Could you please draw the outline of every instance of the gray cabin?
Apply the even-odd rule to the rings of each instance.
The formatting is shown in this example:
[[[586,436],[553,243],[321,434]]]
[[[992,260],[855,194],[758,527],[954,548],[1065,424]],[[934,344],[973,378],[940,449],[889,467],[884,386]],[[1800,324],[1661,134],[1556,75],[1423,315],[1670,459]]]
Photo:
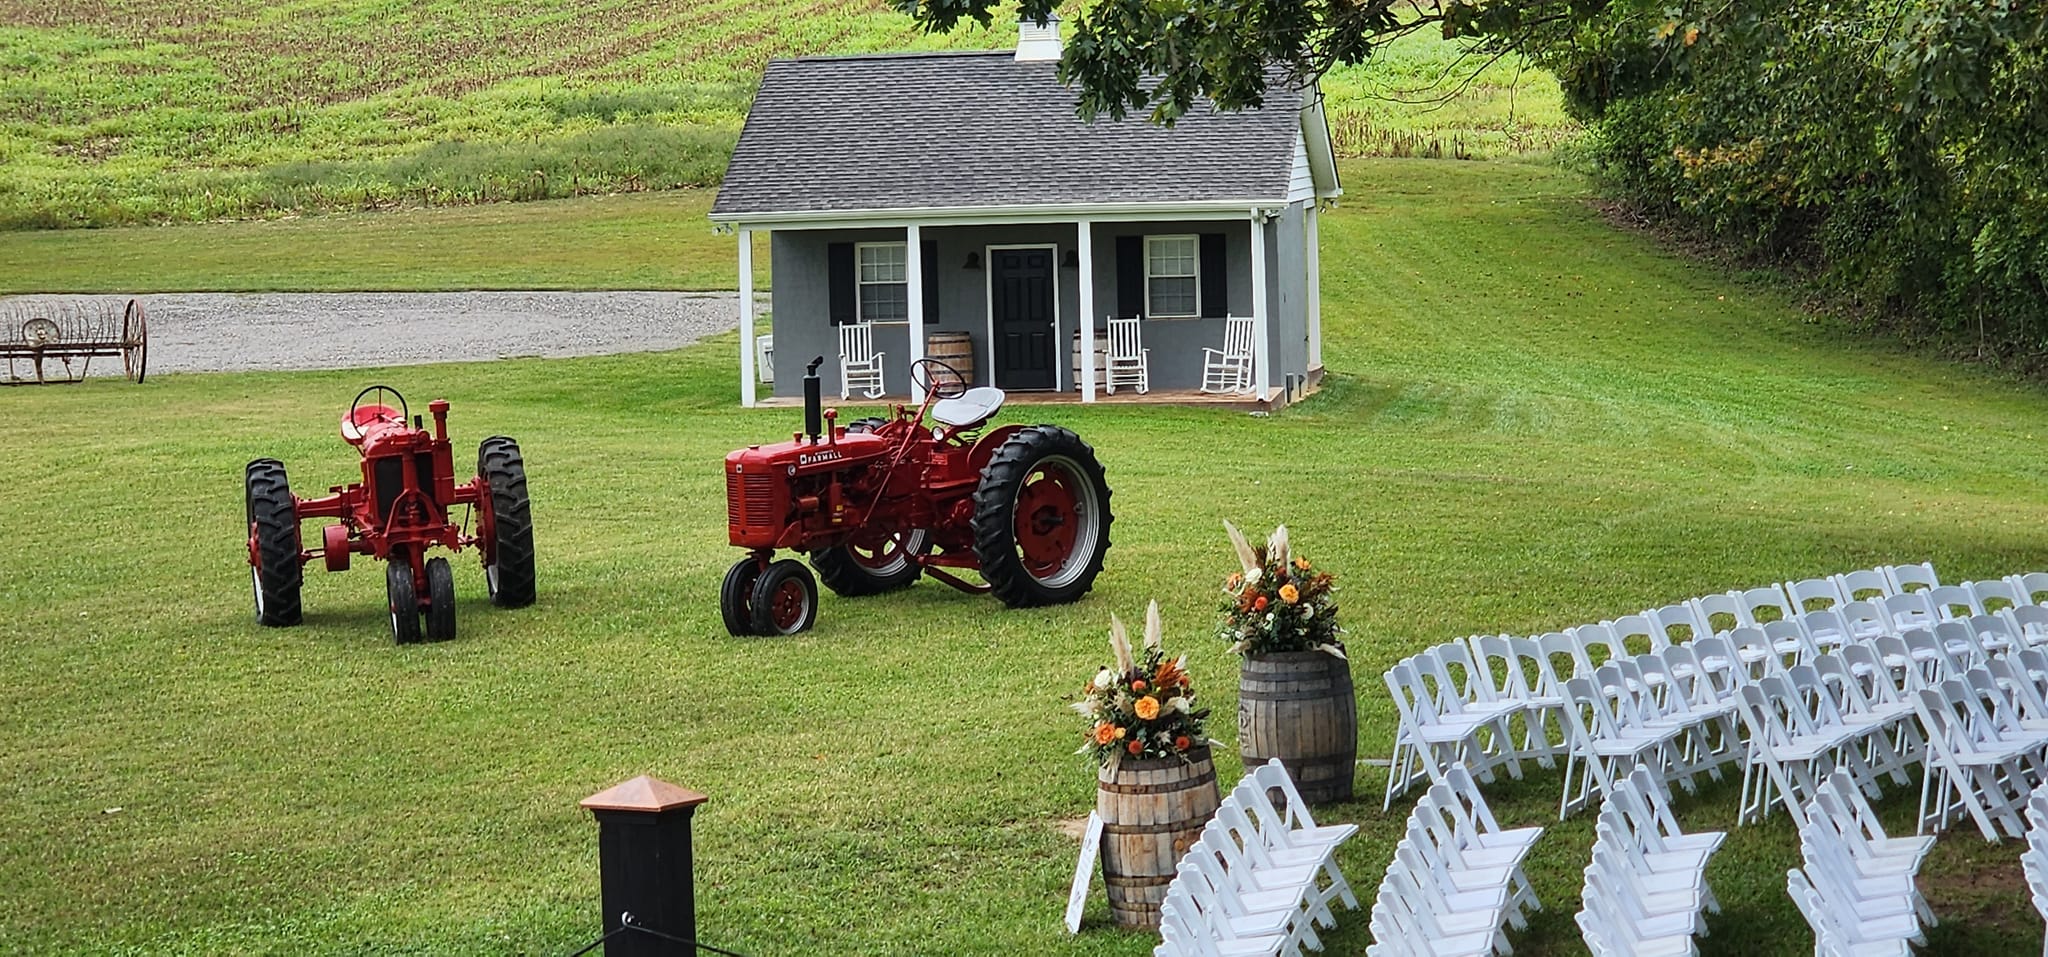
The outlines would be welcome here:
[[[775,398],[800,395],[802,367],[817,355],[828,395],[923,398],[908,374],[911,363],[932,356],[959,368],[970,385],[992,385],[1009,392],[1075,392],[1083,402],[1227,395],[1266,409],[1285,404],[1322,378],[1317,215],[1341,193],[1319,92],[1273,85],[1262,108],[1228,113],[1200,102],[1171,128],[1135,119],[1086,123],[1076,116],[1077,95],[1057,81],[1058,23],[1021,23],[1017,50],[797,58],[769,63],[711,212],[711,220],[738,233],[742,405],[757,404],[757,371],[773,374]],[[753,311],[753,233],[769,230],[774,280],[766,336]]]

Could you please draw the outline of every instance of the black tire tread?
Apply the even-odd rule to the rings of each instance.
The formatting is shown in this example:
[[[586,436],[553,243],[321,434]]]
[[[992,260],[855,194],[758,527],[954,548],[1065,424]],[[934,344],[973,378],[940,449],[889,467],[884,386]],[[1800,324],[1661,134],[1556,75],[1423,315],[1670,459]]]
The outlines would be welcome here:
[[[514,608],[530,605],[536,600],[535,561],[530,503],[522,455],[516,441],[506,436],[491,436],[480,443],[478,471],[486,480],[491,494],[496,541],[493,545],[493,558],[498,567],[497,588],[491,599],[499,607]]]
[[[401,645],[416,643],[422,641],[421,618],[410,566],[403,555],[395,552],[387,563],[387,606],[395,643]]]
[[[1024,428],[1008,438],[992,456],[974,493],[973,544],[982,576],[994,595],[1011,609],[1073,602],[1091,590],[1110,544],[1113,519],[1109,489],[1102,468],[1092,448],[1075,433],[1059,426],[1041,425]],[[1078,462],[1101,495],[1101,544],[1090,557],[1088,570],[1075,582],[1053,592],[1027,573],[1019,559],[1014,530],[1014,509],[1017,490],[1042,458],[1060,453]]]
[[[857,560],[848,546],[842,545],[812,551],[808,556],[820,582],[840,597],[861,597],[885,593],[908,587],[922,577],[924,567],[913,560],[893,575],[878,575]]]
[[[755,635],[772,636],[801,633],[814,626],[819,615],[818,594],[815,578],[803,563],[790,559],[782,559],[770,564],[755,582],[749,602],[752,631]],[[775,626],[772,617],[772,595],[778,588],[780,579],[793,578],[804,583],[807,588],[810,608],[807,618],[791,631],[785,633]]]
[[[295,504],[291,495],[284,464],[268,458],[251,461],[244,470],[248,518],[256,526],[264,611],[256,618],[260,624],[272,627],[287,627],[301,624],[303,617],[301,595],[303,569],[299,562],[300,534]]]
[[[429,588],[429,601],[425,624],[425,640],[436,642],[451,640],[456,637],[455,591],[453,573],[446,558],[436,557],[427,561],[426,572]]]
[[[721,616],[729,634],[736,637],[746,637],[754,634],[751,619],[752,586],[759,573],[757,560],[750,556],[742,559],[729,568],[721,585],[720,600]]]

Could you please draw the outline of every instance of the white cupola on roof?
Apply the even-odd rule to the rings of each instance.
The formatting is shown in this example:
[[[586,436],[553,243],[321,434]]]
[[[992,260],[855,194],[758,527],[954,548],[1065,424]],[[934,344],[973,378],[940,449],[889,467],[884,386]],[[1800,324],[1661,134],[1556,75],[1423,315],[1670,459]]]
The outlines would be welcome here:
[[[1056,61],[1060,59],[1062,50],[1059,28],[1059,19],[1054,15],[1049,15],[1043,24],[1032,21],[1027,17],[1019,20],[1019,39],[1014,60],[1021,62],[1035,62]]]

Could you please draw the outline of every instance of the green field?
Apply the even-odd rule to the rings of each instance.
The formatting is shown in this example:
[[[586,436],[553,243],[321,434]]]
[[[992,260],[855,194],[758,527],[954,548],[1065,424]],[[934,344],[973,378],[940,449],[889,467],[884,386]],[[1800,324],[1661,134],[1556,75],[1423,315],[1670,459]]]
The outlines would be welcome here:
[[[472,4],[440,0],[401,5],[365,0],[315,4],[0,0],[0,201],[0,229],[266,217],[292,211],[449,205],[663,189],[718,181],[765,61],[804,54],[1011,46],[1015,28],[1005,24],[934,38],[880,0],[662,5],[581,0]],[[1370,66],[1341,71],[1328,81],[1339,149],[1349,155],[1499,153],[1545,149],[1570,132],[1549,77],[1498,66],[1449,107],[1434,110],[1375,97],[1415,97],[1457,58],[1443,42],[1411,36]]]
[[[708,792],[696,824],[701,938],[746,954],[1146,954],[1157,939],[1109,931],[1099,887],[1079,939],[1058,929],[1076,845],[1063,830],[1094,802],[1068,695],[1106,659],[1106,620],[1162,602],[1170,648],[1187,650],[1231,779],[1235,666],[1209,634],[1219,580],[1234,564],[1218,523],[1291,524],[1297,546],[1340,575],[1366,756],[1386,755],[1394,722],[1378,674],[1413,649],[1474,632],[1534,633],[1713,591],[1878,564],[1929,559],[1956,580],[2048,567],[2039,446],[2048,424],[2040,390],[1848,341],[1774,294],[1731,282],[1602,223],[1578,179],[1543,165],[1383,160],[1347,165],[1347,204],[1324,221],[1328,387],[1270,419],[1192,408],[1028,407],[1005,417],[1070,425],[1097,447],[1115,488],[1114,546],[1095,593],[1073,606],[1016,612],[927,583],[889,598],[825,601],[820,627],[793,640],[731,639],[720,628],[714,596],[727,563],[718,457],[794,427],[793,411],[736,409],[731,335],[677,353],[334,373],[201,375],[0,392],[0,442],[11,464],[0,530],[0,799],[0,940],[15,954],[566,954],[592,938],[599,923],[594,825],[576,800],[642,772]],[[244,461],[279,456],[304,493],[347,479],[356,464],[333,425],[348,397],[373,378],[455,402],[450,424],[464,443],[504,431],[525,445],[534,492],[543,597],[528,611],[489,608],[473,564],[458,563],[463,637],[447,645],[391,647],[374,569],[308,577],[305,627],[269,631],[250,623],[240,481]],[[1988,846],[1966,829],[1943,838],[1922,880],[1940,918],[1927,954],[2032,953],[2043,930],[2017,874],[2018,844]],[[1808,954],[1812,941],[1782,890],[1797,838],[1782,819],[1734,832],[1708,872],[1724,908],[1702,946],[1708,954]],[[1546,909],[1514,945],[1524,955],[1581,953],[1572,919],[1592,826],[1585,814],[1548,831],[1529,866]],[[1363,892],[1377,884],[1405,815],[1379,812],[1380,771],[1359,770],[1360,801],[1320,813],[1363,826],[1341,860]],[[1557,775],[1545,771],[1488,795],[1509,825],[1554,823]],[[1688,828],[1732,828],[1738,790],[1732,780],[1678,801]],[[1359,953],[1368,937],[1362,912],[1327,938],[1331,954]],[[1882,804],[1900,828],[1916,796],[1899,788]]]

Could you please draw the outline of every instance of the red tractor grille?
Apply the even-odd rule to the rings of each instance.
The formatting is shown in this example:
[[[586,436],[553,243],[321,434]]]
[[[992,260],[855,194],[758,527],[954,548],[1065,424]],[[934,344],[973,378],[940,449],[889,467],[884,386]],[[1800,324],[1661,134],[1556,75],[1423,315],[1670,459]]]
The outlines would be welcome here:
[[[733,527],[771,527],[777,524],[777,516],[773,514],[775,485],[772,476],[765,474],[728,474],[728,522]]]

